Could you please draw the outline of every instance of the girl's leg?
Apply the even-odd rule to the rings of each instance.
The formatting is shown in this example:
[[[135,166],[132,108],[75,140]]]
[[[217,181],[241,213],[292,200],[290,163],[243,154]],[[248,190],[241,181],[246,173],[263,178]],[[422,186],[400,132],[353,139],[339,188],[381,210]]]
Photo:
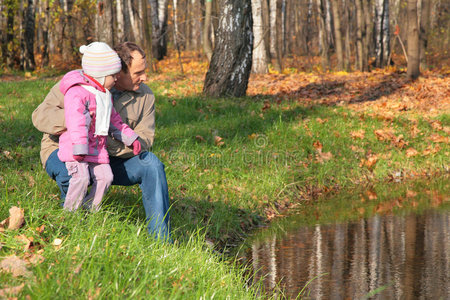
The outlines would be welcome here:
[[[105,195],[110,186],[113,180],[113,174],[111,168],[109,164],[103,164],[89,163],[89,170],[93,179],[93,184],[91,190],[89,194],[83,201],[86,207],[94,211],[98,211],[100,208],[100,206],[104,193]],[[88,202],[92,199],[92,204]]]
[[[69,176],[72,176],[69,182],[69,186],[64,204],[64,209],[71,211],[75,211],[81,205],[82,201],[86,194],[88,186],[90,182],[90,178],[88,166],[88,163],[84,162],[79,162],[76,161],[72,162],[66,162],[66,167],[68,171]]]

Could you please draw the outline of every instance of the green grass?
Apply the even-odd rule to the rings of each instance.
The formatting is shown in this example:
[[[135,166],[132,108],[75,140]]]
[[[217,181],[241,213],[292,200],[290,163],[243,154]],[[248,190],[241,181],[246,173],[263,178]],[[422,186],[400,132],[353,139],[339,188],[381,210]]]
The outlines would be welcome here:
[[[143,228],[144,216],[139,187],[113,187],[104,200],[105,207],[97,214],[67,213],[61,210],[57,186],[47,175],[40,164],[39,155],[41,134],[31,125],[31,114],[54,83],[51,79],[0,83],[0,221],[7,217],[9,208],[15,205],[25,209],[25,226],[17,231],[0,233],[1,241],[0,258],[15,254],[24,258],[39,252],[45,258],[42,263],[29,266],[34,278],[13,277],[7,273],[0,273],[1,288],[27,283],[19,296],[45,299],[57,294],[64,298],[78,297],[125,298],[177,298],[184,299],[215,298],[256,299],[256,289],[245,287],[242,270],[228,257],[224,258],[209,248],[207,241],[212,241],[221,252],[239,244],[249,229],[264,222],[268,213],[277,212],[295,203],[302,203],[325,191],[349,188],[357,184],[404,177],[415,172],[446,173],[448,166],[449,146],[440,142],[438,153],[406,157],[406,148],[413,147],[420,152],[432,144],[426,137],[433,133],[448,136],[445,132],[432,128],[428,120],[418,119],[417,124],[420,134],[412,137],[410,121],[399,118],[389,121],[350,111],[345,108],[314,105],[306,107],[294,102],[275,103],[272,98],[208,99],[200,97],[178,97],[174,106],[171,98],[159,95],[166,87],[151,83],[157,97],[157,128],[153,152],[165,163],[169,186],[174,245],[162,245],[148,238]],[[397,135],[402,134],[409,144],[401,149],[386,141],[378,141],[373,131],[391,126]],[[34,239],[31,250],[23,251],[23,245],[14,237],[22,234]],[[380,158],[372,169],[359,165],[371,152]],[[323,145],[322,153],[331,152],[330,160],[322,160],[313,144],[318,141]],[[353,139],[349,133],[363,128],[366,133],[364,139]],[[436,117],[446,126],[450,123],[448,114]],[[51,245],[56,238],[64,240],[60,248]],[[262,111],[266,99],[271,102],[271,109]],[[215,144],[215,136],[221,136],[223,145]],[[45,228],[42,233],[35,229],[43,224]]]

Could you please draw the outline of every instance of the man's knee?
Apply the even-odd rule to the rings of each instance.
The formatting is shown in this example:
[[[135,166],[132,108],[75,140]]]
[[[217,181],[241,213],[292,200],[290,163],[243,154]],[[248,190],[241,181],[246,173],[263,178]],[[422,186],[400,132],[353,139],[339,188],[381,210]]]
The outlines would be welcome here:
[[[140,158],[142,162],[142,166],[144,167],[146,172],[156,173],[163,172],[164,172],[165,167],[163,163],[161,162],[157,156],[150,152],[142,153]]]

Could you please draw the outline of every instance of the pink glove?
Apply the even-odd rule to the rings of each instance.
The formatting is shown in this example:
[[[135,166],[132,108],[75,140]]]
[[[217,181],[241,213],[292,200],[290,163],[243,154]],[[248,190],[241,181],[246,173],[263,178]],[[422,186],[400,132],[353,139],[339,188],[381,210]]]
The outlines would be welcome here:
[[[133,152],[134,155],[138,155],[139,154],[141,150],[141,145],[137,138],[132,144]]]
[[[73,157],[76,161],[80,162],[84,160],[85,155],[73,155]]]

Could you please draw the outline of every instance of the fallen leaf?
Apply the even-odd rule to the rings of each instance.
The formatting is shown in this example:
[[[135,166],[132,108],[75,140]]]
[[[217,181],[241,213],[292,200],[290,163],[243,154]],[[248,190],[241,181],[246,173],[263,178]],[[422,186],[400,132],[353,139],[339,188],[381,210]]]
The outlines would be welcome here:
[[[15,239],[23,243],[24,245],[24,251],[28,251],[33,241],[33,238],[29,238],[27,237],[23,234],[17,236],[15,236]]]
[[[367,195],[369,200],[375,200],[377,199],[377,195],[375,191],[369,190],[367,190],[366,192],[366,196]]]
[[[354,139],[358,138],[360,139],[364,139],[365,135],[365,130],[361,129],[359,130],[350,132],[351,137]]]
[[[412,198],[416,196],[417,194],[416,192],[411,190],[407,190],[406,195],[407,198]]]
[[[254,133],[250,134],[252,135],[248,135],[248,137],[251,141],[252,140],[258,137],[258,134]]]
[[[15,230],[19,228],[23,225],[24,219],[24,210],[15,206],[12,206],[9,211],[10,215],[9,218],[9,222],[8,229],[13,230]]]
[[[408,157],[412,157],[418,155],[419,153],[418,151],[411,147],[407,149],[406,152],[406,156]]]
[[[313,143],[313,147],[318,151],[321,152],[323,147],[322,143],[320,141],[316,141]]]
[[[42,263],[45,259],[42,255],[38,254],[33,254],[28,260],[31,264],[36,265]]]
[[[440,149],[439,145],[434,146],[430,145],[422,152],[423,157],[424,156],[425,156],[439,152]]]
[[[15,277],[22,276],[28,277],[32,275],[32,273],[27,269],[25,261],[14,255],[7,257],[0,262],[0,268],[5,271],[8,272],[13,273],[11,274]]]
[[[202,136],[198,135],[195,136],[195,137],[197,141],[201,142],[205,142],[205,140]]]
[[[271,105],[269,100],[265,100],[264,103],[264,105],[262,109],[261,108],[262,112],[264,112],[272,107],[271,106]]]
[[[328,119],[326,119],[316,118],[316,121],[321,124],[328,122]]]
[[[214,142],[216,146],[220,146],[224,145],[223,138],[219,136],[214,136]]]
[[[333,156],[331,152],[327,152],[323,153],[320,151],[316,154],[316,158],[318,162],[322,163],[331,159]]]
[[[443,130],[443,127],[441,122],[439,121],[434,121],[430,123],[432,124],[431,125],[433,129],[438,130]]]
[[[394,138],[395,136],[391,129],[379,129],[374,131],[375,134],[377,139],[381,141],[390,140]]]
[[[365,159],[361,159],[360,165],[358,166],[363,167],[363,166],[367,167],[370,170],[372,170],[375,165],[376,164],[378,160],[378,156],[373,154],[371,154]]]
[[[76,274],[80,273],[80,272],[82,268],[82,263],[79,263],[75,268],[73,272]]]
[[[36,232],[37,230],[40,234],[41,233],[45,230],[45,225],[41,225],[41,226],[36,228]]]
[[[0,297],[5,298],[13,296],[21,292],[24,287],[24,283],[23,283],[18,286],[12,287],[6,287],[2,289],[0,289]],[[9,299],[11,298],[7,298]]]
[[[449,137],[445,137],[438,134],[433,134],[428,138],[434,142],[439,143],[444,143],[448,144],[450,141]]]

